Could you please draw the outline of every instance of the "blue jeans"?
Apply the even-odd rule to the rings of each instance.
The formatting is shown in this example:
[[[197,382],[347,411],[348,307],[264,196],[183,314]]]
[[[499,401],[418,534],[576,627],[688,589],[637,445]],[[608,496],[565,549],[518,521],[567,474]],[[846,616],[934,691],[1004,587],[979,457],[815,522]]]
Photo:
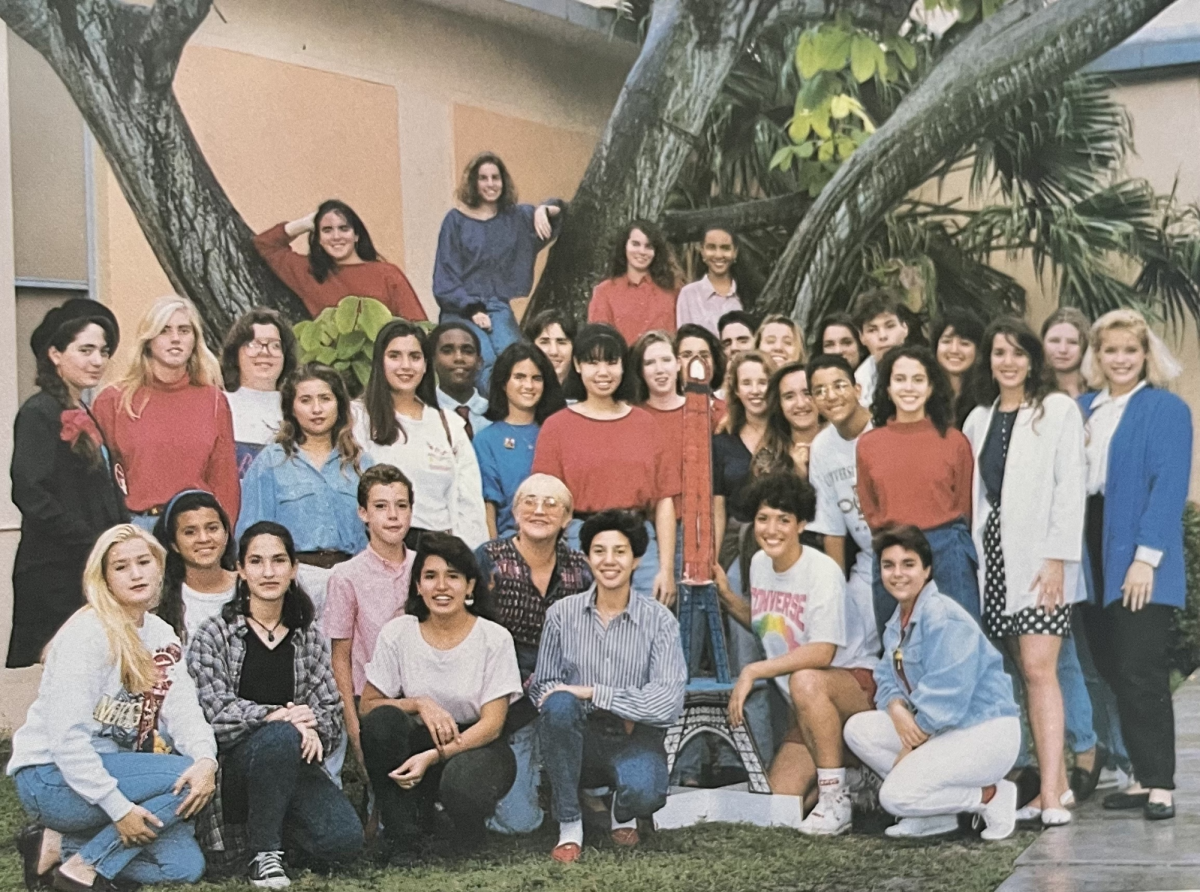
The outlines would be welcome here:
[[[668,788],[667,758],[663,744],[666,730],[635,723],[631,733],[626,733],[623,722],[610,714],[584,712],[584,704],[570,693],[559,690],[545,699],[537,722],[539,742],[543,761],[551,786],[551,812],[559,823],[582,819],[579,795],[580,784],[590,787],[607,786],[614,789],[613,814],[617,821],[626,822],[635,817],[649,817],[665,805]]]
[[[487,822],[488,829],[506,835],[518,835],[532,833],[540,827],[544,819],[544,812],[539,805],[538,792],[541,773],[541,762],[538,744],[537,722],[530,722],[508,736],[508,743],[516,760],[516,774],[512,786],[496,806],[494,814]]]
[[[506,305],[501,308],[486,310],[493,326],[490,332],[485,331],[474,324],[469,317],[445,310],[441,311],[440,322],[455,320],[466,323],[479,337],[482,365],[476,380],[476,389],[485,396],[489,393],[490,376],[497,356],[506,348],[521,339],[521,331],[511,308]]]
[[[933,558],[933,579],[941,593],[951,598],[963,607],[976,621],[980,621],[980,602],[977,571],[978,567],[978,556],[967,524],[960,520],[932,529],[923,531],[931,547]],[[873,561],[873,600],[877,627],[882,638],[884,627],[895,611],[897,604],[882,583],[878,556]]]
[[[222,754],[222,794],[225,818],[237,824],[236,816],[245,815],[250,852],[296,850],[313,860],[325,863],[347,861],[357,854],[364,842],[362,826],[354,809],[320,764],[303,762],[300,750],[301,736],[289,722],[277,721],[263,724],[247,738]]]
[[[63,859],[76,853],[102,877],[148,884],[198,882],[205,870],[205,859],[194,837],[192,825],[175,814],[188,792],[176,794],[171,791],[179,776],[192,765],[190,759],[176,755],[122,752],[100,755],[105,769],[117,782],[119,791],[132,801],[154,813],[163,824],[154,841],[143,847],[124,847],[112,820],[100,806],[88,803],[68,785],[55,764],[28,766],[18,771],[14,779],[18,797],[31,819],[63,834]]]
[[[654,524],[650,521],[645,521],[649,539],[647,549],[634,571],[631,582],[633,589],[636,593],[645,597],[652,597],[654,580],[659,570],[659,557],[657,539]],[[573,549],[580,550],[580,530],[583,523],[583,519],[575,518],[570,521],[566,530],[567,545]]]

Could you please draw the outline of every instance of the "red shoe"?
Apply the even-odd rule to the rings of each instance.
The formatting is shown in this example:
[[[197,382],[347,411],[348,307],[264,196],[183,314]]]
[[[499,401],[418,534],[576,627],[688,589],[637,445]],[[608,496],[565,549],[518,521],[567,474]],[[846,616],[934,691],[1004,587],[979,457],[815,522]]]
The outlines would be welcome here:
[[[576,862],[581,856],[581,846],[573,842],[568,842],[557,845],[551,852],[551,858],[559,863],[568,864]]]
[[[637,846],[640,841],[639,833],[636,827],[624,827],[611,830],[611,838],[614,843],[619,846],[629,848]]]

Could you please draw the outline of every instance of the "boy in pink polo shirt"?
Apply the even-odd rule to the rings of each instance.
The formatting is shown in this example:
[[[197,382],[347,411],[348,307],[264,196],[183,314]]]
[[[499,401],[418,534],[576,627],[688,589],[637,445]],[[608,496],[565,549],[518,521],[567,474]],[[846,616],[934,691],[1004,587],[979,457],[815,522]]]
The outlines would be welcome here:
[[[331,639],[333,675],[342,698],[348,742],[361,767],[363,762],[359,736],[357,701],[365,685],[365,666],[371,660],[380,630],[387,622],[403,613],[408,594],[414,553],[406,548],[405,541],[412,520],[412,484],[396,466],[380,464],[363,471],[357,491],[358,515],[368,528],[369,546],[353,558],[336,566],[330,579],[322,622],[325,634]]]

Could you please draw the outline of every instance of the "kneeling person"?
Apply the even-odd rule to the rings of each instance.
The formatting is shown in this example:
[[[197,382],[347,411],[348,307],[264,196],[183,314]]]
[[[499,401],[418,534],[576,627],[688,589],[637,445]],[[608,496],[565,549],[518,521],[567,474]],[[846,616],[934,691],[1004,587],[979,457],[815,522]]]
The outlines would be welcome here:
[[[722,574],[718,574],[718,590],[730,614],[760,637],[767,658],[744,667],[730,696],[729,712],[732,725],[743,723],[742,706],[757,680],[774,678],[794,709],[794,722],[769,769],[772,792],[796,795],[809,802],[816,784],[818,800],[798,829],[810,835],[838,835],[850,829],[852,813],[841,728],[850,716],[871,709],[874,686],[870,671],[877,659],[865,634],[849,635],[847,629],[864,629],[867,625],[848,615],[855,607],[847,600],[845,578],[834,559],[800,543],[800,535],[814,516],[816,497],[811,485],[791,473],[763,476],[750,490],[747,503],[755,505],[754,534],[761,551],[752,558],[750,573],[751,600],[749,604],[732,592]]]
[[[667,756],[663,745],[666,732],[682,713],[687,673],[677,621],[668,608],[649,598],[631,597],[631,577],[649,540],[642,521],[628,511],[610,510],[594,514],[581,526],[580,541],[596,582],[588,591],[556,601],[547,612],[529,698],[539,705],[539,740],[543,763],[550,782],[552,815],[560,824],[560,839],[551,856],[559,862],[573,862],[580,856],[583,838],[579,785],[612,787],[612,841],[630,847],[638,843],[637,818],[650,816],[665,804],[668,787]]]
[[[873,549],[880,560],[883,584],[899,606],[884,629],[884,659],[876,666],[876,709],[850,717],[845,728],[845,740],[853,752],[885,779],[879,794],[882,807],[902,820],[886,832],[893,837],[925,836],[954,829],[958,812],[980,813],[986,826],[981,835],[986,840],[1004,839],[1014,831],[1017,787],[1004,778],[1017,758],[1021,734],[1018,708],[999,652],[988,642],[975,619],[950,597],[940,593],[932,577],[932,550],[922,531],[912,525],[887,529],[876,536]]]
[[[421,538],[413,564],[406,614],[389,621],[380,632],[371,661],[366,665],[366,684],[360,701],[362,749],[367,771],[380,808],[385,842],[393,854],[403,854],[419,843],[422,829],[431,827],[435,802],[440,801],[454,824],[462,848],[471,848],[483,839],[484,823],[512,785],[517,770],[513,753],[502,734],[510,702],[520,696],[522,689],[512,634],[484,617],[487,592],[470,549],[461,539],[444,533],[425,533]]]

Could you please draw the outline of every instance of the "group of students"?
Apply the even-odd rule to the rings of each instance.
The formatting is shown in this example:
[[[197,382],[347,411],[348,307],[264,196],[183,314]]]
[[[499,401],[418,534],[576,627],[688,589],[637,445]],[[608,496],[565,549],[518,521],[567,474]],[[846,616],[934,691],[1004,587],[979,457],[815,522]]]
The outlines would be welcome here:
[[[370,826],[384,856],[411,858],[446,821],[459,845],[473,847],[485,832],[530,833],[545,821],[538,790],[544,775],[562,863],[581,857],[584,810],[606,809],[617,845],[638,844],[638,822],[663,806],[670,781],[663,738],[682,712],[689,663],[674,612],[682,572],[683,368],[704,368],[711,396],[715,575],[735,671],[729,720],[749,726],[775,791],[801,797],[804,833],[835,836],[851,828],[852,801],[880,776],[879,803],[899,819],[889,836],[923,836],[955,829],[960,812],[979,814],[988,840],[1007,837],[1019,817],[1063,825],[1108,769],[1123,769],[1134,781],[1105,798],[1107,808],[1142,808],[1148,819],[1173,817],[1174,736],[1167,655],[1170,621],[1185,597],[1181,523],[1190,470],[1191,420],[1186,405],[1163,388],[1179,368],[1138,313],[1119,309],[1090,325],[1075,311],[1059,310],[1036,336],[1021,320],[947,312],[925,328],[896,293],[872,290],[815,328],[809,360],[802,331],[785,315],[754,319],[736,297],[736,235],[716,228],[702,238],[708,275],[677,292],[669,248],[649,222],[631,224],[582,326],[552,310],[517,325],[508,300],[528,292],[536,251],[552,237],[566,205],[520,206],[502,161],[490,154],[473,160],[442,231],[434,286],[443,320],[428,334],[402,272],[380,260],[354,211],[336,202],[257,237],[258,249],[314,312],[350,293],[386,298],[396,317],[379,332],[363,397],[353,401],[340,374],[316,363],[296,367],[294,335],[273,310],[252,309],[229,330],[219,360],[207,349],[195,306],[179,296],[160,299],[141,320],[129,370],[89,401],[120,338],[115,316],[83,299],[52,309],[32,336],[40,390],[17,413],[12,495],[23,515],[8,666],[45,663],[41,687],[7,768],[34,823],[19,838],[28,882],[69,890],[199,878],[206,854],[245,852],[255,886],[286,887],[288,865],[344,863],[364,846],[364,826],[339,787],[348,756],[371,780]],[[729,772],[729,753],[690,749],[674,766],[683,786]],[[292,254],[287,242],[308,229],[310,257]],[[1028,719],[1038,772],[1022,730],[1020,701]]]

